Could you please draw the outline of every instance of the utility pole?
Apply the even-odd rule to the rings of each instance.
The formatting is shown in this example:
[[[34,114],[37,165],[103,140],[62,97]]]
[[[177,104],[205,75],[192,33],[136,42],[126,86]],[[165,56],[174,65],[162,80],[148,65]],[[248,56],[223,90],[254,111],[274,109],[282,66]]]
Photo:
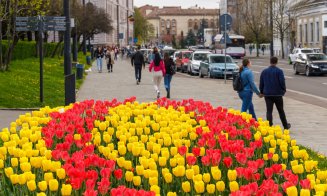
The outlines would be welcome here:
[[[273,38],[274,40],[273,29],[273,25],[274,27],[273,22],[273,0],[270,0],[270,27],[271,35],[270,50],[270,55],[271,57],[274,56],[274,43]]]
[[[66,18],[66,29],[64,37],[64,65],[65,85],[65,105],[70,105],[68,104],[73,103],[76,101],[75,88],[75,75],[74,73],[72,74],[71,52],[71,44],[70,40],[71,36],[70,26],[70,4],[69,0],[64,0],[63,4],[64,8],[64,14]]]

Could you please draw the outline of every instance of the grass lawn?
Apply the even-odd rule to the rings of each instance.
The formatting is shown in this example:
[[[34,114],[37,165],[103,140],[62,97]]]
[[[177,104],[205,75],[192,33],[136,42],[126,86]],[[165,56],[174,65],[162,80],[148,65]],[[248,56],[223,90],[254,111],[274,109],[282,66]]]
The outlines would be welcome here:
[[[1,91],[0,96],[0,108],[35,108],[42,107],[47,105],[53,107],[63,105],[65,104],[64,95],[64,75],[63,58],[54,57],[56,58],[45,58],[44,61],[43,83],[44,87],[44,102],[40,103],[39,90],[39,58],[30,58],[30,59],[11,61],[10,70],[6,72],[0,72],[0,87]],[[78,62],[86,65],[86,57],[80,52]],[[78,89],[84,80],[76,80],[76,88]],[[72,72],[76,72],[75,68],[73,68]]]

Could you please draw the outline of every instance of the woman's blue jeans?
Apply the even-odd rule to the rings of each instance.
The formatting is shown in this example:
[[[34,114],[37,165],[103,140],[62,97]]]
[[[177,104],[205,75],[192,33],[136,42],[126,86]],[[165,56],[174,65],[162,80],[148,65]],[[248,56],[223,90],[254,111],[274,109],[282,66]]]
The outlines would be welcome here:
[[[252,101],[253,93],[252,91],[242,90],[244,91],[239,92],[239,97],[240,97],[242,101],[242,105],[241,112],[247,112],[248,110],[249,114],[251,114],[253,118],[257,120],[255,113],[254,108]]]
[[[168,74],[166,74],[164,78],[164,84],[166,89],[170,89],[170,84],[172,79],[172,75]]]

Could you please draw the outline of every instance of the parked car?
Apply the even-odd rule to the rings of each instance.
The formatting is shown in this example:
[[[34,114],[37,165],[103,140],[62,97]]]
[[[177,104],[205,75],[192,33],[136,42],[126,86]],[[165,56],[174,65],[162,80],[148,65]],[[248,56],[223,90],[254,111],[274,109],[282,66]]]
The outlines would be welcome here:
[[[199,77],[203,78],[201,77],[207,76],[210,78],[215,78],[224,77],[225,71],[225,56],[222,54],[209,54],[204,61],[200,63],[199,73]],[[229,77],[234,77],[239,72],[239,68],[236,62],[228,55],[226,55],[226,76]]]
[[[187,70],[190,75],[198,74],[199,72],[200,62],[204,60],[208,54],[212,54],[211,53],[210,51],[200,50],[201,51],[196,51],[192,53],[190,60],[188,63],[188,67]]]
[[[175,53],[176,49],[170,48],[165,48],[161,50],[161,52],[162,54],[160,55],[164,56],[165,52],[166,54],[167,52],[170,57]]]
[[[175,62],[177,71],[186,72],[187,70],[187,65],[191,56],[193,51],[186,50],[182,50],[182,52],[181,50],[176,58]]]
[[[173,55],[172,56],[173,61],[176,63],[176,59],[180,52],[181,51],[175,51]]]
[[[314,52],[314,50],[310,48],[295,48],[291,54],[289,54],[289,64],[293,64],[299,56],[299,54],[315,53]]]
[[[314,75],[314,74],[318,75],[327,74],[327,57],[325,54],[321,53],[310,53],[308,54],[300,54],[293,66],[294,74],[304,73],[307,76]]]

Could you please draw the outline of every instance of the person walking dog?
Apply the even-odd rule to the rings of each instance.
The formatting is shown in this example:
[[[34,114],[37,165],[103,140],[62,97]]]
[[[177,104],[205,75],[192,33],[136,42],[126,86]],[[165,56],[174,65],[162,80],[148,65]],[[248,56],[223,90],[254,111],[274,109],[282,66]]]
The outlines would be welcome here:
[[[152,62],[151,62],[149,67],[149,71],[152,72],[153,69],[153,78],[154,88],[157,94],[157,97],[159,100],[160,96],[160,92],[159,88],[163,75],[164,77],[166,73],[164,61],[161,58],[159,53],[157,52],[155,53],[154,54],[154,58]]]
[[[273,108],[274,104],[275,104],[279,114],[281,121],[283,125],[284,129],[289,129],[291,128],[291,124],[287,122],[286,116],[284,111],[283,96],[284,96],[286,92],[286,88],[285,79],[283,71],[279,68],[277,67],[278,59],[277,57],[271,57],[270,62],[270,66],[262,71],[262,72],[260,76],[260,81],[259,88],[261,93],[264,94],[266,105],[266,117],[269,122],[269,125],[272,126],[273,124],[273,115],[272,117]]]

